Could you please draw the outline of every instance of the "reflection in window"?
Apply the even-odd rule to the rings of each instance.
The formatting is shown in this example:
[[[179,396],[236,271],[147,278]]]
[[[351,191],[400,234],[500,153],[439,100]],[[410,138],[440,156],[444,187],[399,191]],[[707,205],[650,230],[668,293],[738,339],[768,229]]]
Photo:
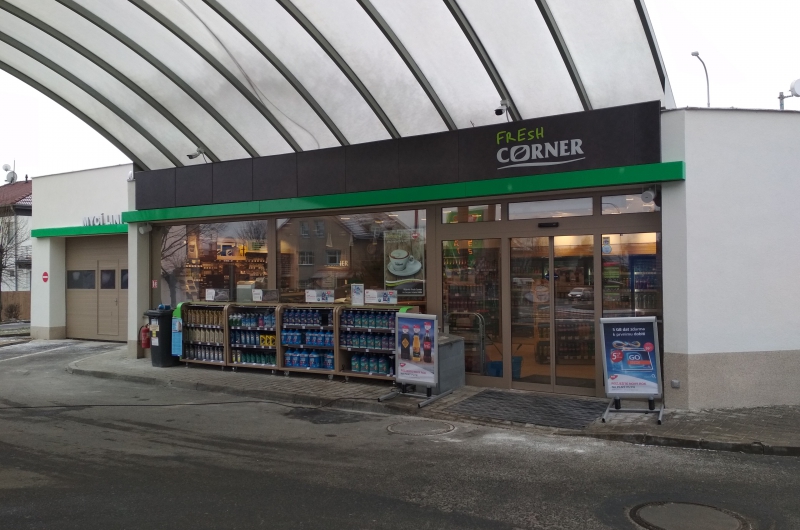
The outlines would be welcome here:
[[[116,270],[100,270],[100,289],[116,289]]]
[[[641,194],[631,194],[627,195],[607,196],[602,197],[602,215],[612,215],[634,213],[644,213],[657,212],[661,210],[660,206],[656,205],[654,201],[646,202],[642,200]]]
[[[128,289],[128,269],[121,269],[120,279],[121,277],[120,285],[121,283],[120,288],[124,290]]]
[[[517,220],[547,218],[556,218],[582,216],[591,216],[593,213],[593,202],[592,198],[578,198],[576,199],[566,199],[512,203],[509,204],[509,220]]]
[[[326,265],[339,266],[341,261],[341,251],[337,250],[326,250]]]
[[[95,289],[96,285],[96,271],[92,270],[75,270],[67,272],[67,289]]]
[[[476,205],[468,206],[448,207],[442,208],[442,224],[448,224],[501,221],[501,204],[491,204],[489,205]]]
[[[608,317],[649,316],[661,316],[662,301],[660,239],[660,233],[636,233],[632,234],[603,234],[601,247],[603,271],[603,316]]]
[[[350,284],[363,283],[366,289],[397,290],[399,299],[406,303],[425,301],[425,209],[389,212],[344,214],[320,217],[283,219],[278,220],[278,233],[280,274],[278,278],[281,302],[303,302],[305,289],[333,289],[338,299],[348,298]],[[315,237],[304,237],[304,229],[313,227]]]
[[[307,238],[310,237],[309,227],[308,222],[304,221],[300,221],[300,233],[301,237]]]
[[[162,232],[160,297],[162,303],[175,307],[179,302],[204,300],[208,289],[215,290],[215,300],[252,301],[252,289],[267,289],[267,243],[268,223],[265,219],[239,222],[167,226]]]

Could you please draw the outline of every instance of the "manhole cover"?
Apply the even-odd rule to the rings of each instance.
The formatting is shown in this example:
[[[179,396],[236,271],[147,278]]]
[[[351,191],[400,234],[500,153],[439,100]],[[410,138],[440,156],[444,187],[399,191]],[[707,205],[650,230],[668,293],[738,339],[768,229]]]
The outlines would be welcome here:
[[[631,518],[642,527],[649,530],[750,530],[751,526],[739,515],[730,511],[710,506],[694,503],[668,502],[657,502],[640,505],[631,510]]]
[[[455,426],[449,423],[441,421],[413,420],[411,421],[404,421],[392,424],[387,427],[388,431],[392,433],[413,436],[427,436],[444,434],[454,430]]]

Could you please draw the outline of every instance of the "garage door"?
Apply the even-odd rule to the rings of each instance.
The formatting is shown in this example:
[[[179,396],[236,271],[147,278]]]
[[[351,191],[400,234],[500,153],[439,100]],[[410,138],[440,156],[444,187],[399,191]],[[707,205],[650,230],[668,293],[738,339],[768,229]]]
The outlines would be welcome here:
[[[116,341],[126,341],[128,277],[127,246],[127,235],[121,236],[102,236],[66,239],[67,280],[66,285],[66,330],[68,338],[93,339]]]

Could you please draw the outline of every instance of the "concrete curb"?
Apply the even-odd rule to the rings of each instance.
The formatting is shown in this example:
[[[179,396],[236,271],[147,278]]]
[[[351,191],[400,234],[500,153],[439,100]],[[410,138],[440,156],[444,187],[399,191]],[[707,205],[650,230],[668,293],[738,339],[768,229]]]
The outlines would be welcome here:
[[[331,400],[311,395],[281,392],[261,389],[238,389],[229,386],[161,379],[106,371],[85,369],[77,367],[78,360],[68,364],[66,371],[72,374],[158,386],[225,394],[267,401],[318,408],[330,408],[351,411],[395,415],[419,416],[426,418],[475,424],[485,426],[507,428],[529,432],[533,430],[541,434],[591,438],[641,445],[744,453],[777,456],[800,456],[800,446],[774,446],[757,442],[730,442],[654,435],[646,433],[596,433],[526,424],[503,420],[461,415],[417,408],[416,404],[382,403],[372,399],[360,398],[339,398]]]
[[[28,338],[20,340],[16,340],[5,342],[0,342],[0,348],[10,346],[26,343],[31,341],[30,337],[27,335],[19,335],[19,337],[28,337]],[[7,337],[8,336],[0,336],[0,339]],[[12,338],[18,336],[11,336]]]

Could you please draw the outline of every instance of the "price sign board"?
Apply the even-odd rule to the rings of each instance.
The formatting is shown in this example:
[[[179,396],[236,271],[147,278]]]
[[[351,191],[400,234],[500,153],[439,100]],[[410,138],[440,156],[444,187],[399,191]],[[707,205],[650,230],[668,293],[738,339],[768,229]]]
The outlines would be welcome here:
[[[662,394],[660,355],[656,317],[630,317],[626,318],[600,318],[603,353],[603,361],[606,395],[610,398],[660,398]]]
[[[333,303],[335,299],[333,290],[311,290],[307,289],[305,292],[305,299],[306,303]]]
[[[365,292],[365,300],[367,304],[384,304],[397,305],[397,291],[393,290],[375,290],[367,289]]]

